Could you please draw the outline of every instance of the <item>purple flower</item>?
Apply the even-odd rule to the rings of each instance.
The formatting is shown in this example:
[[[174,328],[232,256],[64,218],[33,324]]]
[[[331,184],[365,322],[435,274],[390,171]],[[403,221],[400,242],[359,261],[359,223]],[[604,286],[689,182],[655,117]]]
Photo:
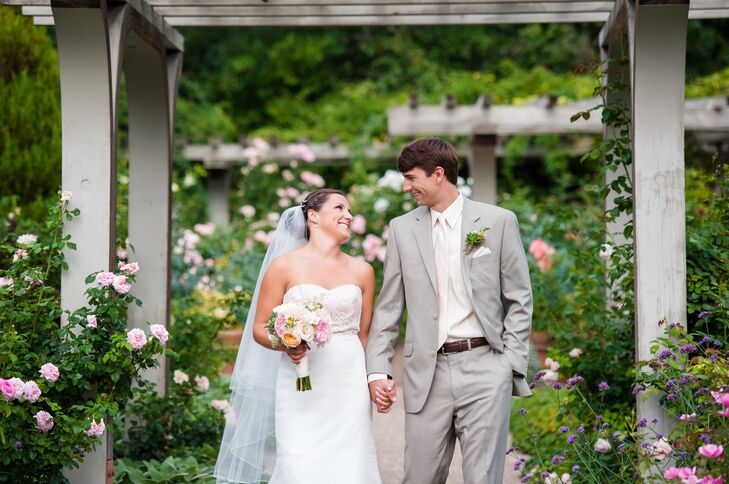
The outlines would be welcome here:
[[[575,473],[579,473],[580,469],[580,466],[578,465],[574,465],[571,469],[572,472]]]
[[[516,450],[516,448],[514,447],[512,447],[507,450],[505,455],[508,455]]]
[[[540,380],[546,373],[546,371],[544,370],[539,370],[534,376],[534,380]]]
[[[719,361],[720,357],[718,354],[712,354],[710,357],[710,361],[713,363],[715,363]]]
[[[702,311],[698,314],[698,318],[703,318],[708,317],[711,313],[711,311],[708,311],[704,310],[706,311]]]
[[[16,441],[15,443],[15,447],[18,448],[22,447],[23,445],[24,444],[20,441]]]
[[[664,360],[668,358],[673,356],[673,352],[671,350],[667,349],[663,349],[657,355],[660,360]]]
[[[654,417],[651,421],[652,424],[657,424],[659,421],[660,420],[656,417]]]
[[[549,477],[550,474],[549,471],[544,471],[541,473],[541,477],[545,478]]]
[[[715,340],[712,342],[713,346],[717,347],[717,348],[722,346],[722,344],[719,340]]]
[[[598,386],[598,390],[601,392],[603,392],[609,389],[610,388],[607,382],[603,381],[601,381]]]
[[[584,425],[582,423],[578,428],[576,432],[579,433],[584,433],[585,429]]]
[[[564,462],[565,458],[561,455],[554,455],[551,460],[552,464],[555,465],[559,463]]]
[[[553,383],[552,386],[555,390],[558,390],[562,388],[561,382],[557,381]]]
[[[645,428],[647,425],[647,420],[644,416],[644,418],[640,418],[637,422],[637,427],[641,428]]]
[[[700,340],[699,344],[701,345],[704,345],[708,343],[711,343],[712,339],[707,336],[705,336]]]
[[[676,399],[677,397],[677,395],[675,393],[671,392],[672,393],[668,393],[666,397],[668,401],[672,401]]]
[[[578,437],[577,434],[572,433],[567,439],[567,441],[569,444],[573,444],[576,441]]]
[[[525,460],[520,458],[513,464],[513,470],[518,471],[520,470]]]
[[[569,431],[569,427],[567,426],[561,426],[559,429],[560,433],[565,433]]]
[[[636,385],[635,385],[632,391],[632,394],[635,395],[640,392],[644,390],[645,388],[642,384],[638,384]]]
[[[680,347],[679,350],[681,353],[686,354],[692,353],[696,351],[696,346],[692,344],[689,343]]]
[[[668,329],[672,329],[676,327],[680,327],[682,325],[678,322],[673,322],[668,325]]]
[[[684,375],[679,379],[679,383],[683,385],[687,384],[688,383],[692,380],[690,375]],[[671,381],[673,380],[668,380]]]
[[[704,433],[702,433],[699,438],[706,444],[708,444],[710,443],[710,439],[708,435]]]
[[[674,379],[670,379],[666,381],[665,386],[670,389],[672,387],[676,384],[676,380]]]
[[[518,411],[518,413],[522,415],[525,415],[529,412],[526,409],[522,408],[521,407]]]
[[[640,444],[642,448],[648,448],[651,444],[652,443],[648,442],[645,441]]]
[[[575,375],[567,380],[566,386],[569,390],[570,389],[577,385],[584,380],[583,377],[579,376],[580,375]]]

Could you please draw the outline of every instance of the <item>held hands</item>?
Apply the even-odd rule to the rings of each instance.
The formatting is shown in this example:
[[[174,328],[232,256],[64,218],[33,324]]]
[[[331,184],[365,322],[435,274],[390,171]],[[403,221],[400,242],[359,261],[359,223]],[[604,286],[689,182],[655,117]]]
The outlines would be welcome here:
[[[390,410],[392,405],[396,400],[396,386],[393,380],[381,379],[383,380],[376,380],[369,383],[369,388],[371,401],[375,404],[379,413],[388,413]]]
[[[285,347],[284,350],[292,360],[293,364],[298,365],[304,357],[309,349],[307,342],[303,342],[294,348]]]

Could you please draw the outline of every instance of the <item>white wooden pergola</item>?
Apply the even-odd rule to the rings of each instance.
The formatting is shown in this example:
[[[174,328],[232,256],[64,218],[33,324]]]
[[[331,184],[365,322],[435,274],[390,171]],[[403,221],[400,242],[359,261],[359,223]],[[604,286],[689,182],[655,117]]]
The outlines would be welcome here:
[[[256,26],[437,25],[602,22],[600,45],[607,60],[617,57],[623,41],[629,46],[630,62],[628,77],[632,123],[635,243],[637,358],[649,357],[649,342],[659,335],[658,320],[686,321],[686,277],[684,201],[684,93],[687,19],[729,18],[728,0],[433,0],[425,3],[415,0],[135,0],[0,0],[3,4],[20,6],[40,25],[55,25],[60,67],[62,106],[62,188],[74,191],[72,206],[82,209],[82,215],[65,228],[78,244],[78,251],[68,254],[69,270],[62,275],[62,307],[72,310],[83,303],[84,279],[89,272],[114,268],[117,105],[120,71],[125,70],[129,109],[129,240],[142,267],[134,292],[144,295],[144,307],[130,312],[130,326],[169,320],[171,144],[174,104],[184,42],[174,26]],[[69,474],[73,483],[102,483],[112,446],[107,443],[88,456],[80,469]],[[666,434],[670,424],[655,401],[637,401],[639,417],[661,417],[658,431]],[[150,376],[164,390],[165,364]],[[616,82],[610,75],[605,81]]]
[[[602,99],[594,98],[559,104],[556,96],[543,97],[520,105],[493,105],[491,96],[484,95],[473,105],[457,106],[452,97],[446,97],[440,105],[420,105],[412,99],[408,105],[388,108],[388,133],[392,136],[445,135],[470,136],[470,143],[466,158],[469,164],[469,172],[472,179],[473,199],[495,204],[497,200],[497,163],[499,140],[512,135],[571,134],[600,134],[605,130],[601,122],[601,109],[595,110],[588,120],[580,119],[571,123],[571,117],[576,113],[588,110],[602,103]],[[684,110],[685,131],[711,136],[716,144],[729,143],[729,96],[686,100]]]

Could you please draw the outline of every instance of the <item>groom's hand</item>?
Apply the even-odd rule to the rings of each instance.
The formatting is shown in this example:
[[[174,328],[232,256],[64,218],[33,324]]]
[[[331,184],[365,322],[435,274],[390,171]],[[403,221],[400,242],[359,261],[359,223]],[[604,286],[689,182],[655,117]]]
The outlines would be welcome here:
[[[386,413],[390,411],[392,405],[396,399],[396,386],[393,380],[376,380],[369,383],[369,388],[371,401],[376,405],[379,413]]]

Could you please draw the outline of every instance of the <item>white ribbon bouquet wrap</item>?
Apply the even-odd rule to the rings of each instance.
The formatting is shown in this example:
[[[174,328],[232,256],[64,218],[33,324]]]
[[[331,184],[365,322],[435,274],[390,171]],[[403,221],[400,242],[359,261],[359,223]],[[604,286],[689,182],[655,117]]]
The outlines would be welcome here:
[[[269,338],[274,348],[284,346],[288,348],[295,348],[305,342],[311,347],[315,343],[320,347],[330,340],[331,336],[330,325],[331,318],[320,300],[313,300],[288,302],[275,307],[266,325]],[[306,354],[296,366],[297,379],[296,384],[297,391],[305,391],[312,390],[309,368],[308,354]]]

